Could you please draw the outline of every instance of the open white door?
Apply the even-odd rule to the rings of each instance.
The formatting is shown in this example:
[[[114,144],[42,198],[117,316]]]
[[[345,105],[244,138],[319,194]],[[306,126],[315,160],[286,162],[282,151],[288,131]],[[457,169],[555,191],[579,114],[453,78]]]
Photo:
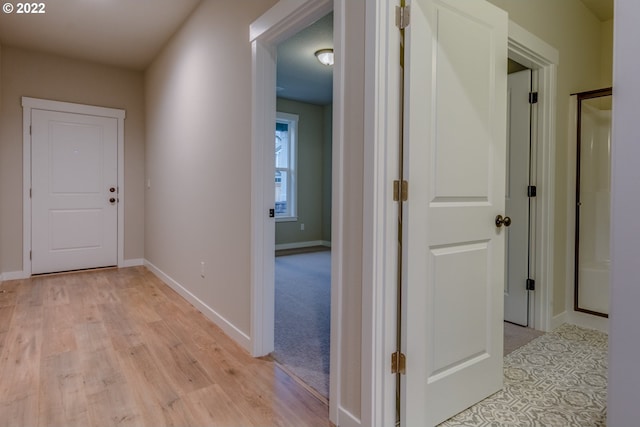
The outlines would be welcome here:
[[[403,351],[406,356],[406,376],[402,378],[401,419],[404,426],[433,426],[499,390],[503,382],[503,308],[505,227],[496,227],[496,215],[505,215],[507,44],[508,17],[505,12],[485,1],[453,0],[413,0],[410,4],[411,21],[405,32],[405,178],[408,182],[408,199],[405,210],[403,244]]]
[[[526,287],[529,276],[529,243],[530,203],[528,193],[530,170],[531,130],[531,105],[529,101],[529,94],[531,90],[531,70],[527,69],[508,75],[508,86],[507,165],[506,205],[505,209],[507,214],[512,220],[512,224],[506,231],[506,262],[504,304],[504,320],[523,326],[528,326],[529,312],[529,292]]]

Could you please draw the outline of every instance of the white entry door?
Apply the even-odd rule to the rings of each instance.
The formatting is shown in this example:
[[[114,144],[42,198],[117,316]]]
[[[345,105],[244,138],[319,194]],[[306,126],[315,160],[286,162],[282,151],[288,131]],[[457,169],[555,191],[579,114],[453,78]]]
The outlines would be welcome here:
[[[79,114],[33,109],[31,118],[32,134],[31,145],[32,155],[32,274],[117,265],[117,209],[118,200],[117,177],[117,145],[118,119]]]
[[[531,90],[531,70],[523,70],[508,75],[508,89],[507,160],[506,213],[512,219],[512,224],[507,230],[505,286],[504,299],[504,320],[523,326],[528,326],[529,292],[526,285],[529,274],[529,215],[530,201],[528,193],[530,170],[530,111],[529,94]]]
[[[403,426],[434,426],[502,388],[503,380],[503,315],[505,226],[496,227],[495,218],[505,214],[507,47],[507,13],[485,1],[453,0],[411,0],[410,6],[411,21],[406,30],[405,65],[405,178],[408,182],[408,199],[405,210],[403,245],[403,351],[406,356],[406,376],[402,376],[401,399],[401,418]]]

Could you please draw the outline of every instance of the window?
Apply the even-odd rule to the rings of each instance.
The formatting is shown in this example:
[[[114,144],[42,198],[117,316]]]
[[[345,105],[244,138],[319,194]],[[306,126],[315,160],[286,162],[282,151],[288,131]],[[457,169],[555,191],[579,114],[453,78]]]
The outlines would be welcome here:
[[[283,221],[293,221],[297,220],[296,191],[296,155],[297,131],[298,115],[277,112],[275,136],[275,214],[276,220]]]

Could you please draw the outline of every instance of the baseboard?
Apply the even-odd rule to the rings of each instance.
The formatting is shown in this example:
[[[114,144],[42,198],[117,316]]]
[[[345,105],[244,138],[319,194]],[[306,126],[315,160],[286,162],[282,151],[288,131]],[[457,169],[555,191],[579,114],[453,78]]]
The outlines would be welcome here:
[[[294,249],[312,247],[316,246],[320,246],[331,247],[331,241],[317,240],[316,241],[296,242],[292,243],[276,244],[275,246],[275,250],[279,250]]]
[[[145,260],[141,258],[137,259],[128,259],[124,260],[122,265],[118,267],[124,268],[131,267],[142,266],[145,264]]]
[[[30,277],[30,275],[23,271],[13,271],[15,272],[10,272],[0,273],[0,282],[12,280],[17,280],[26,279]]]
[[[567,318],[567,313],[566,311],[552,317],[551,320],[549,331],[546,332],[552,331],[556,329],[560,326],[566,323],[568,323]]]
[[[342,407],[338,408],[339,413],[338,418],[339,416],[339,427],[362,427],[362,424],[361,420],[349,412],[349,411]]]
[[[602,317],[580,312],[574,311],[570,311],[568,315],[568,323],[585,328],[597,330],[604,333],[608,334],[609,330],[609,319]]]
[[[237,328],[230,322],[223,317],[184,287],[147,260],[144,260],[144,266],[150,270],[155,275],[166,284],[178,293],[189,302],[226,333],[230,337],[250,353],[252,348],[251,338]]]

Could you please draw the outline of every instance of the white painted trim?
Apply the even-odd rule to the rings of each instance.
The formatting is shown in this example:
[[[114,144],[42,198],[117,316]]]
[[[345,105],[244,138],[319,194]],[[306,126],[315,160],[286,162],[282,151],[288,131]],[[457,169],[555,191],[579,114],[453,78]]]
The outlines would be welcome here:
[[[345,9],[347,0],[333,0],[334,22],[334,56],[335,60],[333,72],[332,151],[332,189],[331,234],[332,249],[331,264],[331,311],[330,334],[330,365],[329,418],[337,426],[348,426],[350,418],[342,408],[342,382],[344,382],[342,357],[343,349],[342,343],[343,339],[342,331],[344,326],[342,315],[343,311],[343,286],[344,222],[345,214],[343,201],[345,197],[344,186],[346,171],[344,160],[345,130],[345,101],[344,97],[345,71],[345,36],[346,20]]]
[[[362,297],[362,354],[369,356],[362,359],[362,425],[379,427],[396,425],[396,377],[389,370],[390,354],[396,350],[397,328],[397,270],[398,206],[393,200],[391,181],[399,178],[399,137],[400,133],[399,110],[401,103],[400,85],[401,71],[399,62],[388,58],[400,58],[400,33],[395,26],[395,6],[400,5],[397,0],[391,2],[378,0],[366,8],[365,35],[365,131],[363,211],[363,282]]]
[[[568,320],[568,315],[566,311],[563,312],[553,317],[552,318],[550,324],[549,331],[552,331],[556,329],[560,326],[566,323],[568,323],[567,318]]]
[[[340,422],[339,427],[362,427],[364,424],[358,418],[344,408],[341,407],[338,409],[339,413],[338,418],[339,416]]]
[[[26,279],[30,276],[26,275],[23,271],[14,271],[12,272],[5,272],[1,274],[0,275],[0,283],[5,281],[16,280]]]
[[[267,157],[273,159],[271,154],[273,138],[268,136],[274,133],[266,131],[273,128],[276,116],[275,102],[276,68],[275,47],[262,44],[258,39],[252,42],[253,61],[252,65],[253,83],[252,128],[252,185],[251,190],[252,206],[251,289],[251,322],[252,356],[260,356],[272,352],[274,348],[274,334],[275,314],[273,309],[268,309],[275,304],[274,268],[275,228],[275,220],[268,217],[267,212],[274,207],[274,198],[273,179],[268,177],[271,170],[266,162]]]
[[[117,120],[118,132],[117,131],[118,171],[118,217],[117,262],[119,267],[124,266],[124,230],[125,226],[124,219],[125,190],[124,171],[124,121],[126,117],[126,110],[78,104],[26,97],[22,97],[23,117],[23,275],[28,278],[31,274],[31,261],[30,257],[31,243],[31,200],[30,196],[31,182],[31,137],[30,130],[32,109],[45,110],[113,118]]]
[[[537,289],[534,293],[534,308],[530,324],[536,329],[546,331],[550,330],[552,322],[552,297],[555,284],[553,275],[554,249],[555,176],[556,98],[557,66],[559,62],[559,54],[557,50],[510,20],[508,45],[509,57],[534,70],[537,77],[539,100],[536,114],[537,122],[534,132],[537,140],[535,156],[535,173],[534,182],[539,189],[535,204],[535,254],[533,266]]]
[[[214,310],[183,286],[147,260],[145,258],[144,266],[150,270],[153,274],[179,294],[189,302],[209,319],[218,326],[230,337],[242,346],[246,351],[251,351],[251,338],[237,328],[230,322]]]
[[[253,42],[259,39],[262,42],[268,45],[274,46],[293,35],[313,22],[331,12],[334,3],[330,0],[311,1],[309,0],[281,0],[257,19],[250,26],[249,42]]]
[[[567,322],[574,325],[589,329],[594,329],[607,334],[609,333],[609,320],[610,319],[606,318],[572,310],[572,311],[567,313]]]
[[[276,244],[275,247],[276,250],[284,250],[291,249],[306,248],[310,247],[319,246],[331,247],[331,242],[322,240],[315,240],[317,241],[296,242],[292,243]]]
[[[141,266],[145,265],[144,264],[144,259],[140,258],[141,259],[126,259],[120,267],[123,268]]]

